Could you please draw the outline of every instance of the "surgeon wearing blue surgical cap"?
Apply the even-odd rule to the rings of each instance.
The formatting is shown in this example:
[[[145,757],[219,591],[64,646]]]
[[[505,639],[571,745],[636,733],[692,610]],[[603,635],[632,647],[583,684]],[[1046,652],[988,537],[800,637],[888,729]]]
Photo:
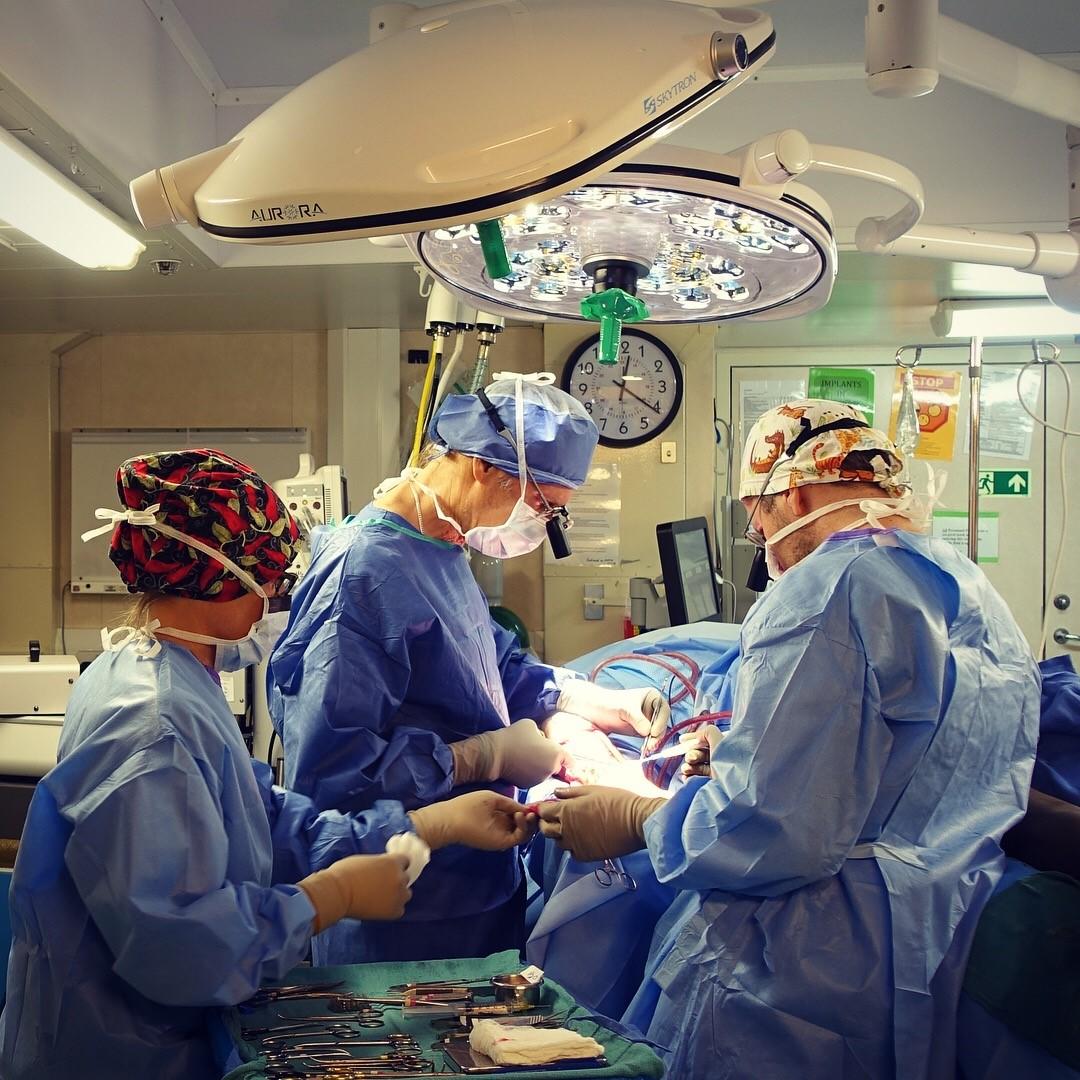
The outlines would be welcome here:
[[[314,531],[311,568],[297,589],[290,628],[272,655],[268,680],[271,716],[283,740],[288,783],[326,809],[365,810],[383,799],[397,799],[410,809],[479,787],[510,794],[538,783],[562,767],[563,751],[536,726],[562,709],[584,717],[600,729],[649,735],[666,727],[669,711],[656,690],[606,690],[536,661],[489,617],[488,604],[470,572],[468,549],[504,559],[524,554],[543,544],[547,526],[586,479],[599,433],[581,404],[537,376],[496,380],[484,393],[449,397],[431,422],[429,447],[415,468],[341,528]],[[343,923],[317,938],[312,949],[319,964],[477,956],[524,945],[524,883],[517,855],[451,848],[438,853],[416,887],[404,921],[392,927]]]
[[[669,1074],[682,1080],[889,1078],[951,1080],[956,1074],[956,1014],[963,976],[978,917],[1004,871],[1001,837],[1025,812],[1037,738],[1040,702],[1038,669],[1016,621],[980,569],[944,541],[926,535],[933,497],[913,497],[898,449],[849,405],[805,399],[769,411],[753,426],[744,453],[739,493],[748,516],[747,538],[761,546],[773,583],[742,623],[740,667],[729,734],[709,738],[707,777],[693,777],[666,802],[607,788],[575,788],[541,808],[542,830],[582,860],[614,857],[646,846],[659,880],[682,890],[660,923],[643,984],[624,1017],[667,1050]]]
[[[103,636],[104,651],[77,680],[66,712],[56,765],[36,786],[17,856],[10,896],[12,941],[0,1035],[0,1076],[7,1080],[217,1080],[225,1061],[215,1051],[218,1008],[244,1001],[266,980],[280,979],[305,957],[312,934],[342,918],[397,919],[409,900],[407,857],[383,852],[395,834],[416,832],[432,849],[455,842],[502,850],[523,840],[528,824],[516,803],[486,792],[407,814],[398,802],[381,802],[362,814],[319,813],[307,798],[274,786],[267,766],[251,760],[217,674],[237,671],[260,660],[279,628],[270,607],[283,605],[299,534],[272,489],[247,467],[217,451],[196,448],[129,459],[117,474],[124,511],[98,511],[112,537],[111,556],[137,598],[126,626]]]

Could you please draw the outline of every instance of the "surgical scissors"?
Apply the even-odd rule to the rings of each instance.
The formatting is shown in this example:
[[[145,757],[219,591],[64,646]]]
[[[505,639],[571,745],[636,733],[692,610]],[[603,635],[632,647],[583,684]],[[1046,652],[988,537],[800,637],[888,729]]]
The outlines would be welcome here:
[[[385,1026],[385,1020],[381,1009],[357,1009],[352,1015],[346,1016],[343,1011],[338,1011],[332,1014],[313,1014],[301,1019],[307,1021],[347,1022],[363,1028],[380,1028]],[[298,1020],[297,1016],[278,1012],[273,1015],[286,1020]]]
[[[637,887],[636,880],[624,870],[620,860],[605,859],[601,866],[595,867],[594,876],[601,887],[610,888],[617,879],[627,890],[634,891]]]

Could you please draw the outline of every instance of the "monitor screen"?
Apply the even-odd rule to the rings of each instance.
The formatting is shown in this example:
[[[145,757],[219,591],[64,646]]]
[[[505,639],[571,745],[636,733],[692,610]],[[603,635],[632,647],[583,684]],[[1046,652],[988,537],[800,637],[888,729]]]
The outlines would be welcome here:
[[[704,528],[686,532],[676,532],[674,537],[680,578],[686,609],[686,622],[691,623],[713,618],[718,614],[716,592],[708,546],[707,534]]]

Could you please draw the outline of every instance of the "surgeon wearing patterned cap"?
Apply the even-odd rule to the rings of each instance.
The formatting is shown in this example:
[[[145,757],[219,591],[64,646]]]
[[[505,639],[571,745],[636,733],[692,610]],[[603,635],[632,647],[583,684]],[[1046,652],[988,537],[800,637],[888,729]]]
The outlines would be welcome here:
[[[541,782],[563,766],[563,751],[537,726],[562,710],[584,718],[599,729],[649,735],[666,727],[670,710],[655,689],[608,690],[541,663],[518,647],[512,635],[490,619],[487,601],[470,572],[467,550],[507,559],[537,549],[587,476],[599,433],[582,405],[540,376],[499,378],[478,394],[450,396],[433,419],[420,468],[407,471],[349,524],[313,536],[311,567],[295,594],[293,622],[270,660],[269,696],[272,719],[284,742],[287,781],[322,807],[362,811],[382,798],[400,799],[407,807],[428,805],[477,786],[509,794]],[[312,951],[322,964],[478,956],[524,945],[524,879],[517,855],[452,849],[438,853],[416,888],[404,921],[392,926],[343,924],[318,937]]]
[[[751,610],[741,629],[741,658],[729,735],[709,740],[708,775],[692,777],[667,803],[598,787],[572,789],[541,809],[542,829],[581,860],[614,857],[646,846],[659,881],[683,890],[663,921],[642,986],[624,1018],[668,1050],[668,1074],[688,1080],[731,1078],[827,1080],[898,1077],[952,1080],[956,1073],[956,1011],[965,966],[979,914],[1003,874],[1002,836],[1024,813],[1037,738],[1040,697],[1038,672],[1027,643],[1007,607],[980,570],[952,546],[927,534],[927,507],[902,481],[903,459],[893,443],[849,405],[802,399],[769,411],[753,425],[743,455],[739,494],[749,516],[748,536],[763,547],[774,583]]]
[[[272,644],[275,628],[269,606],[286,594],[299,537],[295,524],[270,487],[248,467],[215,450],[193,449],[150,454],[123,462],[117,475],[122,511],[97,511],[109,524],[83,537],[112,533],[110,555],[136,600],[128,625],[103,634],[104,651],[77,680],[67,709],[56,766],[36,786],[19,849],[10,896],[12,942],[0,1036],[0,1074],[7,1080],[112,1080],[116,1077],[205,1080],[222,1076],[227,1062],[215,1054],[215,1008],[245,1001],[264,980],[280,979],[305,957],[312,934],[342,919],[399,918],[410,896],[404,855],[383,853],[394,835],[414,833],[431,848],[466,843],[493,850],[511,847],[526,837],[529,823],[514,801],[486,791],[408,814],[399,802],[379,801],[362,815],[320,814],[306,798],[273,786],[267,766],[251,760],[217,676],[256,663]]]

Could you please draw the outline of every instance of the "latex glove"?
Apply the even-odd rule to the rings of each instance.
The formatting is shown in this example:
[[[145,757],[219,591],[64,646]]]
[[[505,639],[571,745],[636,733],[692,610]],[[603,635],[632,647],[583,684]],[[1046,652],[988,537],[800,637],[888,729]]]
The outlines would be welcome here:
[[[645,847],[643,828],[647,818],[667,802],[665,798],[649,798],[616,788],[596,786],[557,789],[556,800],[539,804],[540,828],[543,835],[555,840],[559,847],[570,852],[576,860],[585,862],[620,857]]]
[[[665,733],[670,721],[670,709],[662,693],[654,688],[611,689],[583,680],[573,680],[564,685],[556,706],[559,710],[576,714],[590,721],[597,729],[606,733],[618,733],[645,736],[649,745]]]
[[[503,728],[473,736],[450,745],[454,763],[454,783],[458,785],[480,781],[504,780],[520,788],[528,788],[549,777],[562,767],[563,753],[560,747],[543,735],[533,720],[523,719]]]
[[[500,851],[526,842],[536,832],[536,815],[526,812],[519,802],[493,792],[478,791],[408,812],[418,835],[434,850],[455,843],[483,850]]]
[[[410,861],[403,855],[384,854],[348,856],[298,882],[299,887],[305,892],[315,909],[314,933],[318,933],[344,918],[386,921],[400,918],[411,895],[406,872]]]
[[[688,751],[683,760],[681,771],[683,776],[701,776],[711,779],[713,775],[711,767],[711,757],[724,738],[724,734],[715,725],[710,723],[680,738],[680,743],[694,743],[694,748]]]

